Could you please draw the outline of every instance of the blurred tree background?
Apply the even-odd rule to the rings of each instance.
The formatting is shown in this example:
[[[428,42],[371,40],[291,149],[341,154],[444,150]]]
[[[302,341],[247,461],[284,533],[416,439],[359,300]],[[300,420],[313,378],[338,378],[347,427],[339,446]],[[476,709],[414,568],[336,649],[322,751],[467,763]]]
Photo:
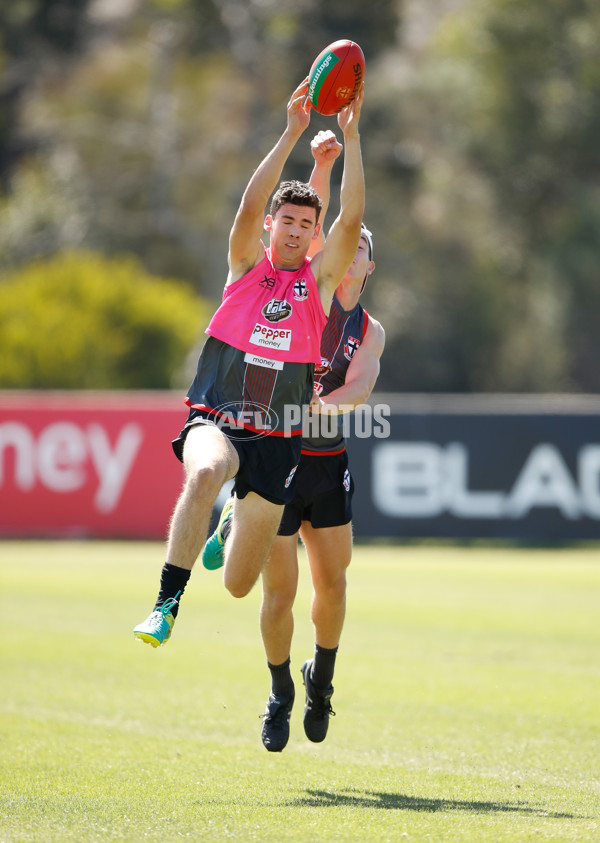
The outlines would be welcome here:
[[[327,0],[13,0],[0,10],[0,356],[31,362],[0,366],[0,386],[137,387],[188,386],[183,364],[220,297],[225,277],[228,232],[248,177],[284,128],[286,99],[324,45],[344,36],[360,42],[366,57],[366,95],[361,128],[367,187],[366,222],[374,233],[377,268],[364,294],[365,304],[385,326],[388,340],[377,390],[431,392],[600,392],[600,154],[600,5],[588,0]],[[307,178],[311,168],[310,137],[321,128],[337,128],[336,121],[313,114],[309,129],[294,151],[284,176]],[[45,355],[58,361],[40,368],[40,351],[27,352],[24,325],[56,324],[62,301],[64,333],[46,334]],[[92,365],[91,345],[106,350],[105,365]],[[334,171],[334,198],[342,172],[340,161]],[[154,304],[164,294],[163,315]]]

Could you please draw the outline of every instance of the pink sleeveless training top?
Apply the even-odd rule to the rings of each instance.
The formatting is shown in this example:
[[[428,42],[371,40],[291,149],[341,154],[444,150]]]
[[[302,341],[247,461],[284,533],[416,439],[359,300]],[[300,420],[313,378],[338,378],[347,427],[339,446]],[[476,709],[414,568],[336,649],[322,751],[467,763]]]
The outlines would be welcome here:
[[[278,270],[272,265],[270,249],[267,249],[264,259],[241,278],[225,287],[222,302],[207,328],[206,333],[240,350],[278,361],[321,363],[320,340],[327,318],[323,310],[316,282],[307,257],[301,268],[295,271]]]

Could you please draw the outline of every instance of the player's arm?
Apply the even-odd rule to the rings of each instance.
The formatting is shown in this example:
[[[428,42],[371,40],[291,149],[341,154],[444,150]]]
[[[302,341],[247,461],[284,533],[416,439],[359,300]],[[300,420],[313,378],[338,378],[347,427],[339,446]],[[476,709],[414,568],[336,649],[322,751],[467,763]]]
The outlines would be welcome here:
[[[365,201],[365,189],[359,131],[358,126],[363,97],[363,87],[355,100],[338,115],[338,122],[344,133],[344,165],[340,195],[340,211],[329,232],[323,249],[314,257],[312,267],[319,289],[324,310],[329,313],[332,296],[351,264],[358,246]]]
[[[312,241],[307,256],[312,257],[322,249],[325,241],[324,232],[324,223],[330,200],[330,184],[333,165],[343,150],[343,145],[337,141],[335,134],[329,130],[322,130],[311,140],[311,150],[314,160],[314,165],[309,182],[321,199],[322,207],[319,218],[320,226],[318,237]]]
[[[312,412],[318,412],[332,415],[347,412],[366,402],[374,387],[380,370],[380,358],[383,352],[385,341],[385,331],[379,322],[370,317],[365,338],[353,356],[346,373],[345,383],[321,399],[313,397],[310,407]]]
[[[308,77],[295,90],[287,104],[287,126],[281,137],[253,174],[244,193],[230,233],[228,261],[229,269],[227,284],[237,280],[255,266],[264,257],[264,246],[261,239],[263,228],[265,209],[269,198],[279,182],[283,168],[298,139],[307,127],[310,119],[310,106],[306,100],[306,92],[308,85]]]

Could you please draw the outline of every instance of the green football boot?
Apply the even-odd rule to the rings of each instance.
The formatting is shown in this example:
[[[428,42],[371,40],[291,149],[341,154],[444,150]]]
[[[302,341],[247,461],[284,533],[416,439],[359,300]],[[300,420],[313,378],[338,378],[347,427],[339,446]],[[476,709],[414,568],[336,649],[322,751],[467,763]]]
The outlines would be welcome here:
[[[181,593],[180,590],[175,597],[167,599],[164,603],[150,614],[147,619],[134,628],[133,633],[136,638],[150,645],[155,648],[164,644],[169,640],[175,620],[171,610],[177,603],[177,599]]]
[[[223,566],[224,562],[224,539],[222,534],[223,526],[232,518],[233,502],[233,498],[229,498],[226,502],[221,513],[217,527],[213,533],[208,539],[203,549],[202,556],[202,562],[205,568],[212,570],[216,570]]]

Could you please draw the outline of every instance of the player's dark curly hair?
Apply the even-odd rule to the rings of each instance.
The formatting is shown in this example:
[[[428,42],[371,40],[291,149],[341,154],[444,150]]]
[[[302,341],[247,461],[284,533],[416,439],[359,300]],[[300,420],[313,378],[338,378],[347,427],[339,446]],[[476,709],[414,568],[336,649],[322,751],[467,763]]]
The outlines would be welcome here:
[[[295,180],[290,180],[281,183],[272,198],[270,209],[271,216],[275,216],[276,213],[282,205],[287,203],[299,206],[313,207],[316,211],[316,223],[318,221],[322,205],[321,199],[316,192],[309,184]]]

